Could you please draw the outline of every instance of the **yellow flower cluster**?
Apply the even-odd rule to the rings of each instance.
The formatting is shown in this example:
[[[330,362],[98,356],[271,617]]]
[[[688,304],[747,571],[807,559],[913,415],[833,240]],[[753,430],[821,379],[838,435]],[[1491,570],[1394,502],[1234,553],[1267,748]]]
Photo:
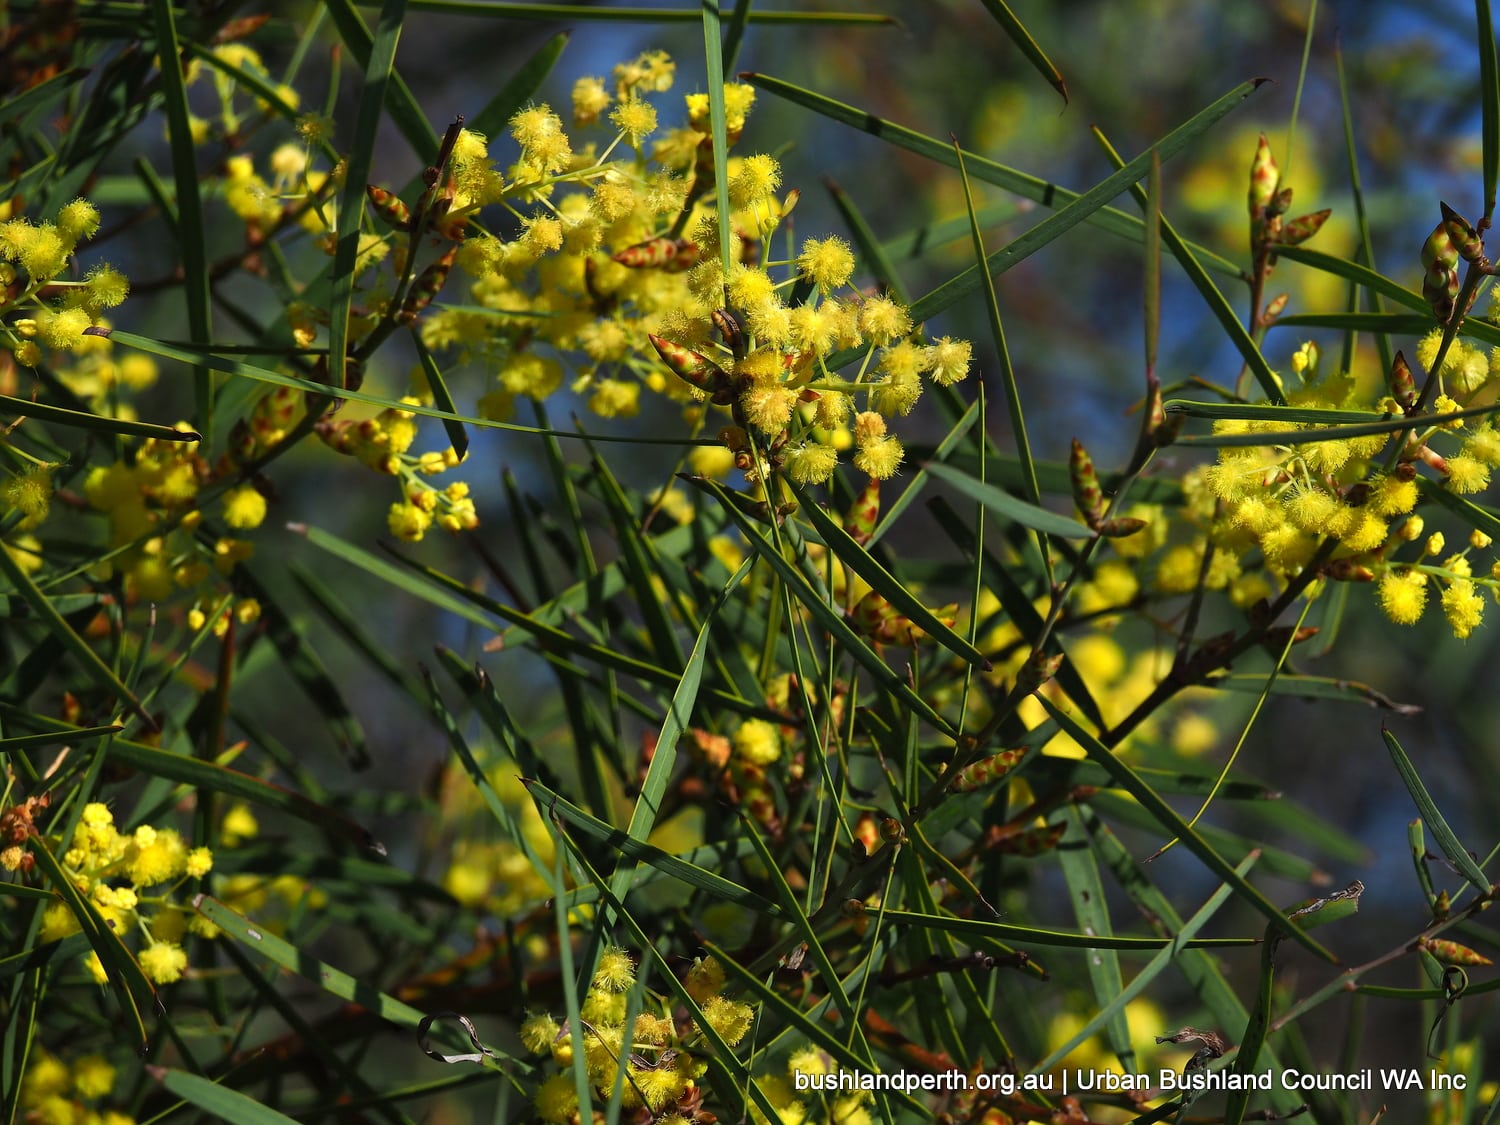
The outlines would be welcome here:
[[[560,1125],[580,1117],[572,1071],[575,1054],[580,1048],[591,1087],[602,1102],[609,1098],[617,1082],[623,1079],[623,1101],[627,1109],[644,1107],[658,1125],[684,1125],[699,1118],[694,1111],[703,1094],[694,1081],[708,1069],[703,1054],[709,1043],[697,1021],[678,1022],[664,1004],[658,1011],[641,1010],[627,1026],[627,995],[635,984],[635,964],[623,949],[608,946],[602,953],[580,1009],[581,1025],[576,1031],[545,1013],[531,1015],[519,1030],[523,1045],[535,1055],[549,1054],[559,1069],[541,1082],[534,1098],[538,1117]],[[701,1010],[707,1025],[730,1047],[740,1043],[754,1022],[753,1008],[723,996],[724,969],[712,958],[698,961],[688,972],[684,985]]]
[[[118,1110],[97,1108],[97,1103],[114,1091],[117,1075],[116,1068],[100,1055],[89,1055],[78,1058],[71,1065],[38,1044],[31,1052],[21,1083],[19,1104],[25,1121],[46,1125],[134,1125],[134,1118]]]
[[[34,224],[22,215],[0,222],[0,344],[9,349],[21,366],[36,367],[44,360],[43,346],[58,352],[80,352],[88,346],[85,330],[100,323],[104,310],[119,305],[125,298],[129,287],[123,275],[104,263],[93,267],[81,281],[62,276],[79,243],[93,236],[99,229],[100,215],[94,204],[81,198],[63,206],[53,221]]]
[[[1484,489],[1500,459],[1500,433],[1487,418],[1447,418],[1490,389],[1500,368],[1500,348],[1492,356],[1455,340],[1434,378],[1428,421],[1399,436],[1383,433],[1222,447],[1215,464],[1188,472],[1183,482],[1190,539],[1167,540],[1160,512],[1137,508],[1130,513],[1150,520],[1148,532],[1111,543],[1117,553],[1134,560],[1154,556],[1153,588],[1161,594],[1183,594],[1203,583],[1208,590],[1226,590],[1235,604],[1247,608],[1317,561],[1318,574],[1333,580],[1375,581],[1378,604],[1396,624],[1413,624],[1422,617],[1432,583],[1441,587],[1440,604],[1454,634],[1463,639],[1480,623],[1484,602],[1479,590],[1500,588],[1500,573],[1493,567],[1474,575],[1468,552],[1489,547],[1489,537],[1476,532],[1468,547],[1437,564],[1443,548],[1420,544],[1425,520],[1416,510],[1422,493],[1418,481],[1424,470],[1449,492],[1467,495]],[[1289,407],[1382,412],[1397,418],[1413,407],[1412,381],[1399,357],[1391,395],[1372,394],[1347,373],[1318,378],[1318,350],[1307,343],[1292,358],[1291,368],[1303,383],[1287,393]],[[1218,435],[1279,434],[1325,427],[1312,423],[1233,419],[1214,423]],[[1415,350],[1425,368],[1435,364],[1441,333],[1434,330]]]
[[[480,524],[468,484],[457,480],[438,490],[424,479],[462,463],[454,447],[417,454],[410,452],[418,432],[413,412],[390,407],[375,416],[358,421],[321,419],[315,430],[330,448],[354,457],[379,472],[399,478],[403,498],[390,506],[387,526],[396,537],[409,542],[420,541],[433,523],[451,533],[473,529]],[[419,404],[422,399],[412,396],[402,399],[407,405]]]
[[[183,879],[200,879],[211,871],[213,860],[208,847],[189,848],[175,829],[159,829],[142,824],[129,834],[119,832],[109,807],[96,801],[85,806],[80,822],[60,861],[74,884],[116,936],[123,937],[138,928],[143,938],[138,961],[147,978],[162,985],[179,979],[187,966],[187,957],[179,942],[187,928],[199,929],[196,914],[171,901],[170,896]],[[43,913],[42,940],[53,942],[81,928],[71,907],[59,900]],[[107,976],[97,954],[91,953],[86,962],[95,979],[103,983]],[[5,852],[6,867],[18,866],[24,858]]]

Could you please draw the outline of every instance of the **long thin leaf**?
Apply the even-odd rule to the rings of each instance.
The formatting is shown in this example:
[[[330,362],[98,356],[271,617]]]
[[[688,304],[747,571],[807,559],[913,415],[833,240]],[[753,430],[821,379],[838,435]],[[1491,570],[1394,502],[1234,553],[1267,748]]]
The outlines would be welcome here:
[[[169,442],[195,442],[203,440],[203,435],[193,430],[179,430],[168,426],[103,416],[7,395],[0,395],[0,413],[33,418],[43,421],[102,434],[141,436]]]
[[[146,1069],[166,1090],[217,1119],[248,1125],[296,1125],[295,1120],[242,1093],[202,1076],[178,1069],[151,1065]]]
[[[956,168],[956,157],[950,144],[778,78],[758,73],[741,73],[742,78],[760,88],[835,121],[853,127],[893,145],[921,155],[940,164]],[[1046,207],[1067,206],[1082,196],[1054,182],[1033,177],[965,150],[964,158],[971,175]],[[1117,209],[1105,207],[1090,216],[1088,222],[1116,235],[1138,241],[1142,240],[1144,223],[1138,217]],[[1244,276],[1241,267],[1207,248],[1190,243],[1197,259],[1208,262],[1218,271],[1237,277]]]
[[[1006,34],[1043,78],[1059,93],[1066,105],[1069,100],[1066,84],[1060,72],[1024,26],[1003,0],[983,0],[984,6]]]
[[[590,815],[533,779],[521,779],[544,815],[555,816],[578,829],[585,835],[617,851],[623,856],[654,868],[663,874],[718,899],[743,907],[758,914],[780,916],[783,912],[775,903],[710,871],[686,862]]]
[[[834,520],[805,492],[795,489],[800,501],[799,513],[806,516],[829,550],[898,610],[940,644],[967,662],[989,671],[990,662],[982,653],[943,622]]]
[[[657,821],[662,800],[677,760],[679,740],[690,724],[693,710],[697,700],[712,627],[724,604],[748,574],[754,562],[753,557],[747,557],[707,611],[693,648],[687,659],[680,682],[667,709],[645,777],[642,782],[626,831],[632,839],[644,843]],[[635,862],[626,856],[617,864],[610,881],[611,891],[623,900],[632,880]]]
[[[1229,884],[1221,884],[1200,909],[1181,927],[1173,938],[1132,979],[1129,985],[1119,989],[1116,995],[1101,1002],[1099,1010],[1066,1042],[1060,1045],[1032,1068],[1032,1073],[1043,1073],[1060,1063],[1074,1049],[1119,1015],[1123,1016],[1126,1006],[1137,996],[1183,953],[1194,936],[1220,909],[1232,894]],[[1235,868],[1242,876],[1247,875],[1259,857],[1252,852]]]
[[[725,510],[738,525],[744,538],[768,563],[797,599],[834,638],[842,651],[866,668],[882,689],[890,693],[926,722],[947,734],[956,734],[949,722],[940,715],[899,676],[853,630],[843,616],[818,595],[798,570],[783,558],[777,547],[763,536],[749,518],[740,513],[726,492],[717,484],[710,482],[710,489],[721,498]]]
[[[659,24],[698,23],[701,17],[694,8],[600,7],[585,4],[547,3],[520,3],[491,0],[408,0],[410,10],[506,20],[612,22],[635,22]],[[895,16],[861,12],[768,10],[756,9],[749,12],[749,22],[771,25],[807,26],[820,25],[882,27],[895,25],[899,22]],[[360,0],[371,4],[375,0]]]
[[[79,635],[8,551],[0,550],[0,572],[28,605],[53,638],[79,663],[90,678],[138,717],[151,730],[158,728],[155,720],[146,712],[137,698],[104,661],[94,647]]]
[[[1234,886],[1237,895],[1277,925],[1282,932],[1325,961],[1337,964],[1337,959],[1298,927],[1288,921],[1276,906],[1246,880],[1193,830],[1172,807],[1139,778],[1130,766],[1104,746],[1068,714],[1051,703],[1044,695],[1036,697],[1063,729],[1079,743],[1091,759],[1103,766],[1150,814],[1164,831],[1173,834],[1214,873]]]
[[[369,180],[377,134],[389,91],[395,90],[391,105],[402,105],[400,81],[394,70],[394,58],[403,23],[406,0],[384,0],[375,34],[362,59],[360,47],[364,47],[362,22],[346,0],[331,0],[328,6],[353,55],[364,63],[363,84],[337,217],[338,236],[330,280],[328,383],[333,386],[348,386],[352,376],[345,366],[359,240],[366,206],[366,186]],[[430,162],[436,155],[424,155]]]
[[[205,347],[212,338],[206,234],[187,95],[172,0],[153,0],[152,6],[158,54],[161,60],[161,86],[165,107],[176,197],[177,222],[174,230],[183,276],[187,326],[192,343]],[[214,382],[208,368],[200,364],[194,367],[194,424],[212,444]]]
[[[1415,767],[1395,736],[1388,728],[1382,725],[1381,733],[1400,776],[1430,831],[1446,857],[1480,894],[1489,894],[1491,883],[1469,852],[1461,843],[1438,809]]]
[[[992,275],[986,267],[980,271],[987,320],[997,356],[1014,441],[1021,470],[1025,499],[1034,507],[1041,508],[1041,498],[1016,374],[1010,355]],[[978,263],[986,263],[987,257],[976,211],[971,186],[960,148],[955,140],[954,146],[969,219],[975,258]],[[1049,586],[1055,584],[1050,547],[1045,538],[1039,533],[1036,540]]]
[[[984,483],[946,464],[931,462],[924,467],[930,476],[951,486],[1004,519],[1048,534],[1067,539],[1091,539],[1096,535],[1091,529],[1075,520],[1028,503],[1013,496],[998,487]]]
[[[1484,220],[1493,218],[1496,205],[1497,182],[1500,178],[1500,65],[1497,61],[1496,34],[1489,0],[1475,0],[1476,28],[1476,46],[1479,58],[1479,98],[1481,110],[1482,162]]]

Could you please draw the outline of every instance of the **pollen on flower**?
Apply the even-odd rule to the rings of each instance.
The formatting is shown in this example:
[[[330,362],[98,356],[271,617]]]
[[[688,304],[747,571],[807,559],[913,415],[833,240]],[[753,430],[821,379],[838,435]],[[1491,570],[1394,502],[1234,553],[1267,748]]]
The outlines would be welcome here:
[[[224,494],[224,521],[228,527],[238,530],[255,528],[263,522],[267,512],[267,503],[265,497],[254,486],[246,485],[232,490]]]
[[[644,100],[637,98],[630,98],[618,104],[611,114],[611,120],[624,135],[627,141],[634,147],[639,148],[643,140],[657,129],[657,117],[655,108]]]
[[[781,756],[781,742],[779,733],[775,725],[765,720],[752,718],[744,721],[731,738],[735,753],[751,764],[765,766],[775,761]]]
[[[138,958],[141,969],[148,979],[157,984],[165,984],[174,982],[180,978],[187,965],[187,957],[185,952],[179,945],[160,941],[146,947],[141,951]]]
[[[635,964],[629,953],[620,948],[611,946],[606,948],[601,954],[593,979],[593,987],[616,993],[624,993],[635,981]]]
[[[855,263],[852,251],[844,240],[834,235],[824,239],[810,239],[805,241],[801,252],[796,259],[797,268],[826,293],[846,285],[852,275]]]
[[[596,76],[585,76],[578,79],[574,84],[571,95],[573,110],[573,119],[575,126],[580,127],[592,124],[610,104],[612,97],[605,87],[604,79]]]
[[[1465,454],[1460,454],[1447,459],[1448,478],[1447,484],[1450,491],[1460,494],[1468,494],[1481,491],[1488,486],[1490,477],[1489,468],[1476,458]]]
[[[1467,579],[1457,579],[1450,583],[1441,596],[1441,605],[1444,615],[1457,638],[1465,640],[1481,622],[1485,602],[1475,591],[1475,584]]]
[[[904,455],[904,448],[900,440],[893,435],[884,435],[859,444],[853,460],[854,466],[877,480],[889,479],[899,468]]]
[[[785,470],[789,478],[797,485],[804,486],[824,483],[830,478],[837,465],[838,452],[829,446],[816,442],[808,442],[791,447],[785,455]]]
[[[1392,570],[1382,576],[1378,585],[1377,594],[1382,609],[1393,622],[1404,625],[1414,624],[1421,618],[1427,599],[1427,575],[1417,570],[1396,571]]]

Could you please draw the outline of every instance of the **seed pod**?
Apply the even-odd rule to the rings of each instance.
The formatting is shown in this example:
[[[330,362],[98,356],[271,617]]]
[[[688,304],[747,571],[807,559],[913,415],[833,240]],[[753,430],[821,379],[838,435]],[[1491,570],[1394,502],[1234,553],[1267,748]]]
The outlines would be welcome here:
[[[850,622],[856,631],[879,643],[905,645],[912,644],[913,623],[897,610],[882,595],[870,590],[849,612]]]
[[[1374,580],[1374,573],[1369,567],[1359,564],[1348,558],[1335,559],[1327,565],[1324,572],[1328,577],[1336,581],[1347,581],[1370,582]]]
[[[1125,538],[1138,533],[1149,526],[1146,520],[1130,517],[1118,517],[1102,521],[1096,528],[1098,534],[1104,537],[1114,539]]]
[[[1091,458],[1081,443],[1076,438],[1072,440],[1070,460],[1070,477],[1075,505],[1089,527],[1097,529],[1104,516],[1103,498],[1096,471]]]
[[[697,264],[701,255],[700,249],[696,244],[679,238],[676,242],[675,254],[662,266],[663,272],[672,273],[684,272]]]
[[[1000,780],[1016,767],[1027,751],[1023,748],[1002,751],[973,763],[961,770],[949,785],[954,792],[967,793]]]
[[[666,236],[660,236],[632,245],[612,255],[615,262],[627,268],[635,269],[644,268],[660,268],[666,266],[679,253],[680,241]]]
[[[1183,414],[1168,414],[1152,435],[1158,448],[1163,448],[1174,443],[1184,427],[1187,415]]]
[[[411,231],[411,213],[406,204],[395,194],[370,183],[367,187],[367,195],[379,217],[388,225],[397,230]]]
[[[728,309],[720,308],[712,311],[710,315],[713,322],[719,330],[725,344],[731,351],[737,361],[743,359],[746,353],[746,342],[742,326],[738,317]]]
[[[1424,242],[1420,252],[1420,258],[1424,269],[1430,270],[1435,266],[1441,266],[1450,269],[1456,268],[1459,258],[1459,253],[1449,235],[1446,222],[1440,222]]]
[[[873,533],[880,511],[879,488],[879,480],[872,478],[851,505],[844,518],[844,530],[861,546],[865,546]]]
[[[1066,829],[1066,824],[1057,824],[1031,828],[1014,834],[1000,836],[994,843],[993,850],[1000,853],[1028,857],[1038,856],[1054,849]]]
[[[1464,261],[1474,262],[1483,257],[1483,242],[1476,230],[1469,222],[1446,204],[1440,201],[1440,207],[1443,218],[1443,226],[1451,243]]]
[[[1470,948],[1455,942],[1443,939],[1427,939],[1419,941],[1419,946],[1438,960],[1446,964],[1464,966],[1485,966],[1493,963],[1490,959]]]
[[[731,378],[713,361],[693,350],[649,333],[648,338],[666,365],[679,377],[690,385],[711,397],[731,385]]]
[[[1445,325],[1452,319],[1460,286],[1457,270],[1440,264],[1434,264],[1424,272],[1422,294],[1429,303],[1438,322]]]
[[[1299,217],[1285,224],[1280,241],[1284,245],[1295,246],[1315,235],[1331,214],[1331,209],[1325,209]]]
[[[1034,692],[1052,679],[1063,664],[1063,654],[1054,655],[1043,652],[1035,652],[1030,656],[1017,677],[1016,687],[1028,694]]]
[[[1273,200],[1279,178],[1279,169],[1271,153],[1269,144],[1265,135],[1261,133],[1250,172],[1248,203],[1249,214],[1253,224],[1263,220],[1267,208]]]
[[[441,290],[447,279],[456,255],[457,247],[453,245],[440,258],[426,267],[414,282],[395,318],[399,323],[410,325]]]
[[[1404,412],[1409,412],[1416,400],[1416,391],[1412,374],[1403,352],[1399,351],[1394,356],[1388,380],[1388,385],[1392,396],[1400,406]]]

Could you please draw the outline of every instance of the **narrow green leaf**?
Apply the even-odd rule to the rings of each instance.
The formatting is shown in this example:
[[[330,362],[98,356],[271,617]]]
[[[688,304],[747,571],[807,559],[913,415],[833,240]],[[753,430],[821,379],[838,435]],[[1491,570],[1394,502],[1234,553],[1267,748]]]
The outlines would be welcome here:
[[[941,620],[855,540],[804,491],[793,489],[800,502],[799,514],[806,516],[828,549],[874,590],[940,644],[967,662],[989,671],[991,662],[982,653]]]
[[[295,1120],[244,1094],[205,1077],[177,1069],[148,1065],[146,1069],[166,1090],[219,1120],[235,1122],[239,1125],[296,1125]]]
[[[62,743],[72,744],[78,742],[89,741],[117,733],[125,728],[117,725],[91,727],[70,729],[68,733],[51,733],[0,738],[0,754],[21,752]]]
[[[1041,498],[1016,375],[1010,356],[992,277],[986,267],[980,270],[987,319],[997,356],[1022,477],[1024,498],[1034,507],[1041,508]],[[970,183],[961,150],[955,140],[954,144],[970,225],[971,239],[977,264],[985,263],[987,259]],[[1051,554],[1047,541],[1040,533],[1036,538],[1049,586],[1054,582]]]
[[[943,165],[956,168],[956,158],[951,145],[773,76],[756,73],[741,73],[743,79],[772,94]],[[1030,176],[965,150],[964,158],[971,175],[1046,207],[1066,206],[1081,198],[1080,194],[1041,178]],[[1138,217],[1117,209],[1105,207],[1090,215],[1087,221],[1112,234],[1138,241],[1143,238],[1143,222]],[[1220,272],[1236,277],[1244,276],[1241,267],[1205,247],[1190,243],[1194,254]]]
[[[1292,406],[1239,403],[1218,403],[1193,400],[1174,399],[1164,403],[1164,411],[1196,418],[1272,421],[1289,425],[1325,423],[1334,424],[1388,420],[1396,416],[1386,412],[1358,410],[1300,408]]]
[[[1364,704],[1404,715],[1420,714],[1423,707],[1393,700],[1368,684],[1339,678],[1283,674],[1277,678],[1271,689],[1272,693],[1310,699],[1322,699]],[[1258,673],[1232,673],[1212,676],[1206,679],[1203,686],[1214,689],[1257,694],[1264,689],[1265,677]]]
[[[8,122],[17,120],[57,100],[88,76],[89,69],[81,67],[75,67],[56,74],[24,91],[8,98],[0,107],[0,121]]]
[[[1081,810],[1074,806],[1065,810],[1066,829],[1055,850],[1080,932],[1107,938],[1113,936],[1113,924],[1094,852],[1088,845],[1088,835]],[[1105,1028],[1109,1045],[1128,1073],[1136,1070],[1136,1057],[1121,1000],[1124,984],[1117,950],[1094,945],[1086,958],[1086,967],[1098,1012],[1091,1024]],[[1165,967],[1164,951],[1132,982],[1133,986],[1161,960],[1156,972]],[[1219,889],[1223,897],[1228,898],[1228,886]]]
[[[1036,697],[1063,729],[1075,739],[1091,759],[1103,766],[1115,779],[1153,818],[1164,832],[1176,837],[1212,871],[1234,887],[1238,896],[1273,922],[1288,936],[1325,961],[1337,964],[1337,959],[1313,939],[1285,919],[1278,908],[1241,876],[1183,820],[1181,816],[1139,777],[1132,768],[1076,722],[1071,715],[1055,706],[1043,694]]]
[[[1043,78],[1059,93],[1065,104],[1070,100],[1063,76],[1028,31],[1003,0],[983,0],[984,6],[1006,34]]]
[[[533,779],[521,779],[544,816],[555,816],[578,829],[585,835],[617,851],[623,856],[655,868],[663,874],[713,897],[742,907],[758,914],[780,917],[783,912],[775,903],[708,870],[688,863],[654,846],[641,841],[585,812]]]
[[[1281,402],[1284,398],[1280,385],[1259,347],[1249,333],[1238,315],[1197,259],[1193,251],[1172,225],[1157,210],[1154,219],[1161,238],[1197,289],[1227,337],[1235,346],[1266,397],[1273,402]],[[1132,184],[1130,189],[1133,197],[1151,219],[1153,214],[1145,191],[1137,184]],[[1103,133],[1096,128],[1094,133],[1116,166],[1123,166],[1123,159],[1108,142]],[[1159,161],[1155,167],[1159,175]]]
[[[440,410],[456,415],[457,409],[454,399],[436,362],[422,340],[419,332],[413,328],[410,336],[427,384],[433,395],[433,401]],[[442,423],[450,444],[460,461],[466,456],[469,446],[469,438],[462,424],[455,419],[445,418]]]
[[[755,524],[738,510],[723,488],[714,482],[709,482],[709,489],[719,497],[726,511],[739,527],[744,538],[771,567],[787,586],[796,600],[802,604],[833,637],[839,648],[869,671],[879,686],[897,698],[923,720],[944,733],[955,734],[952,726],[912,689],[905,679],[893,671],[879,655],[854,632],[843,615],[827,603],[811,586],[801,573],[783,557],[777,547],[762,535]]]
[[[56,641],[73,656],[92,680],[138,717],[151,730],[157,730],[156,721],[146,712],[137,698],[121,681],[92,645],[78,634],[61,614],[52,600],[46,597],[8,551],[0,550],[0,571]]]
[[[1487,894],[1490,889],[1490,882],[1469,852],[1461,843],[1438,809],[1410,758],[1392,732],[1382,724],[1381,733],[1398,772],[1418,809],[1427,828],[1432,834],[1445,856],[1480,894]]]
[[[994,937],[1013,944],[1082,949],[1159,950],[1174,944],[1172,939],[1152,937],[1130,937],[1059,931],[942,914],[930,915],[913,912],[887,910],[883,916],[888,924],[941,930],[971,937]],[[1261,939],[1253,937],[1233,938],[1200,938],[1182,944],[1182,948],[1219,948],[1251,946],[1259,943]]]
[[[282,812],[345,839],[360,848],[384,854],[384,848],[369,832],[330,807],[312,801],[302,795],[217,764],[115,736],[108,745],[108,760],[151,776],[164,778],[195,788],[210,790]],[[28,712],[12,705],[0,703],[0,718],[20,728],[56,733],[57,738],[73,742],[79,729],[63,721]]]
[[[173,442],[195,442],[203,440],[203,435],[191,430],[180,430],[167,426],[123,419],[111,418],[7,395],[0,395],[0,413],[12,414],[103,434],[138,436]]]
[[[82,893],[41,836],[34,836],[28,851],[68,907],[108,975],[110,985],[119,999],[133,1036],[143,1050],[148,1044],[139,997],[147,998],[147,1007],[157,1002],[155,990],[145,976],[135,958],[115,930],[101,915],[89,897]]]
[[[753,557],[747,557],[707,611],[693,648],[685,664],[679,685],[674,693],[659,731],[654,750],[626,830],[631,838],[644,844],[657,821],[661,804],[677,760],[679,740],[690,724],[702,680],[702,673],[712,627],[722,607],[748,574],[754,563]],[[631,883],[634,865],[627,857],[617,864],[610,882],[612,892],[623,900]]]
[[[1260,1054],[1269,1028],[1270,1012],[1274,997],[1273,988],[1276,969],[1274,927],[1267,926],[1267,939],[1261,952],[1261,962],[1255,1004],[1251,1011],[1242,1034],[1232,1069],[1235,1075],[1248,1076],[1257,1072]],[[1228,1093],[1224,1119],[1225,1125],[1242,1125],[1249,1101],[1249,1093],[1243,1089],[1233,1089]]]
[[[732,234],[731,211],[729,203],[727,167],[728,147],[724,90],[723,43],[718,0],[700,0],[700,5],[705,52],[714,174],[714,186],[719,242],[719,256],[725,282],[731,276]]]
[[[206,346],[212,338],[206,231],[190,119],[190,113],[172,0],[151,0],[157,49],[162,64],[159,72],[166,117],[176,199],[177,222],[173,229],[183,276],[186,318],[190,338],[195,345]],[[209,369],[200,363],[193,370],[194,401],[193,424],[212,443],[214,383]]]
[[[358,770],[367,769],[370,763],[368,743],[363,729],[325,663],[305,632],[281,606],[279,600],[269,587],[259,580],[257,569],[242,563],[236,571],[236,580],[262,605],[263,634],[275,649],[281,666],[324,720],[329,735],[352,768]]]
[[[1313,269],[1343,278],[1370,292],[1390,299],[1415,311],[1429,315],[1424,331],[1434,326],[1430,320],[1430,307],[1418,292],[1408,289],[1366,265],[1341,257],[1321,252],[1306,245],[1293,246],[1278,246],[1277,258],[1300,263]]]
[[[1424,336],[1437,326],[1429,313],[1425,316],[1395,313],[1346,313],[1338,313],[1285,315],[1275,321],[1272,327],[1316,327],[1395,335]],[[1500,328],[1478,317],[1468,316],[1463,321],[1458,334],[1494,346],[1500,346]]]
[[[440,140],[405,81],[386,60],[372,65],[378,54],[394,53],[394,41],[378,46],[351,0],[325,0],[322,7],[329,15],[356,64],[364,69],[366,83],[362,103],[374,99],[374,113],[379,117],[382,101],[386,113],[420,160],[428,164],[435,160],[439,151]],[[391,0],[385,0],[375,36],[399,34],[401,22],[388,23],[385,11]],[[388,89],[372,88],[369,84],[370,76],[381,74],[389,75]],[[360,198],[364,197],[368,174],[357,180]],[[421,4],[400,4],[399,9],[418,10]],[[491,5],[481,3],[473,6],[481,11],[492,9]],[[360,151],[357,138],[351,157]],[[363,136],[357,121],[356,138]],[[360,0],[364,6],[376,7],[374,0],[367,4]]]
[[[586,4],[546,3],[521,3],[493,0],[409,0],[410,10],[506,20],[613,22],[637,22],[658,24],[697,23],[701,17],[693,8],[612,7],[604,8]],[[752,10],[748,18],[751,23],[792,26],[824,25],[881,27],[897,25],[899,21],[891,15],[856,12],[824,11]],[[361,0],[363,4],[374,0]]]
[[[1476,43],[1479,59],[1479,94],[1482,122],[1483,217],[1486,221],[1493,217],[1496,205],[1497,182],[1500,178],[1500,66],[1497,62],[1496,34],[1489,0],[1475,0],[1476,28]]]
[[[1500,539],[1500,518],[1494,510],[1474,503],[1448,490],[1441,485],[1418,475],[1417,483],[1422,496],[1455,514],[1471,527],[1488,535],[1493,539]]]
[[[388,96],[391,100],[394,120],[400,125],[401,117],[394,108],[412,100],[394,72],[394,60],[405,11],[405,0],[384,0],[372,41],[349,0],[330,0],[327,7],[352,54],[364,65],[362,87],[337,215],[337,239],[330,278],[328,382],[331,387],[346,387],[351,379],[345,363],[349,352],[349,317],[353,300],[356,261],[377,134]],[[425,119],[410,102],[424,128],[430,132]],[[431,155],[419,152],[428,162],[436,157],[436,145]]]
[[[338,634],[360,655],[382,674],[396,688],[414,699],[421,698],[414,684],[389,647],[370,634],[365,625],[322,580],[306,567],[294,561],[286,564],[288,574],[320,613],[330,622]]]
[[[987,256],[983,271],[992,276],[1003,273],[1082,222],[1147,174],[1153,159],[1167,160],[1245,100],[1264,80],[1257,79],[1242,84],[1199,112],[1123,167],[1004,247]],[[980,268],[976,265],[945,282],[915,302],[910,310],[913,321],[922,321],[949,307],[979,286]]]
[[[423,1020],[426,1014],[357,979],[253,922],[210,895],[200,894],[192,901],[195,910],[245,947],[265,957],[283,969],[307,980],[337,999],[359,1004],[379,1018],[400,1026],[415,1029]],[[432,1038],[451,1042],[455,1048],[472,1049],[467,1039],[444,1025],[433,1025]],[[526,1066],[521,1060],[510,1060],[513,1065]]]
[[[930,462],[924,467],[931,477],[950,485],[1004,519],[1052,535],[1068,539],[1090,539],[1096,536],[1089,528],[1073,519],[1027,503],[994,486],[982,482],[945,464]]]
[[[1119,987],[1114,995],[1103,999],[1096,1014],[1069,1039],[1032,1067],[1032,1073],[1042,1073],[1056,1066],[1076,1048],[1125,1012],[1125,1007],[1178,958],[1179,954],[1186,952],[1193,937],[1223,906],[1232,894],[1229,884],[1221,884],[1205,903],[1178,931],[1175,935],[1132,979],[1128,986]],[[1235,868],[1241,876],[1247,875],[1259,857],[1252,852]],[[1090,834],[1080,821],[1083,839],[1087,840]]]

